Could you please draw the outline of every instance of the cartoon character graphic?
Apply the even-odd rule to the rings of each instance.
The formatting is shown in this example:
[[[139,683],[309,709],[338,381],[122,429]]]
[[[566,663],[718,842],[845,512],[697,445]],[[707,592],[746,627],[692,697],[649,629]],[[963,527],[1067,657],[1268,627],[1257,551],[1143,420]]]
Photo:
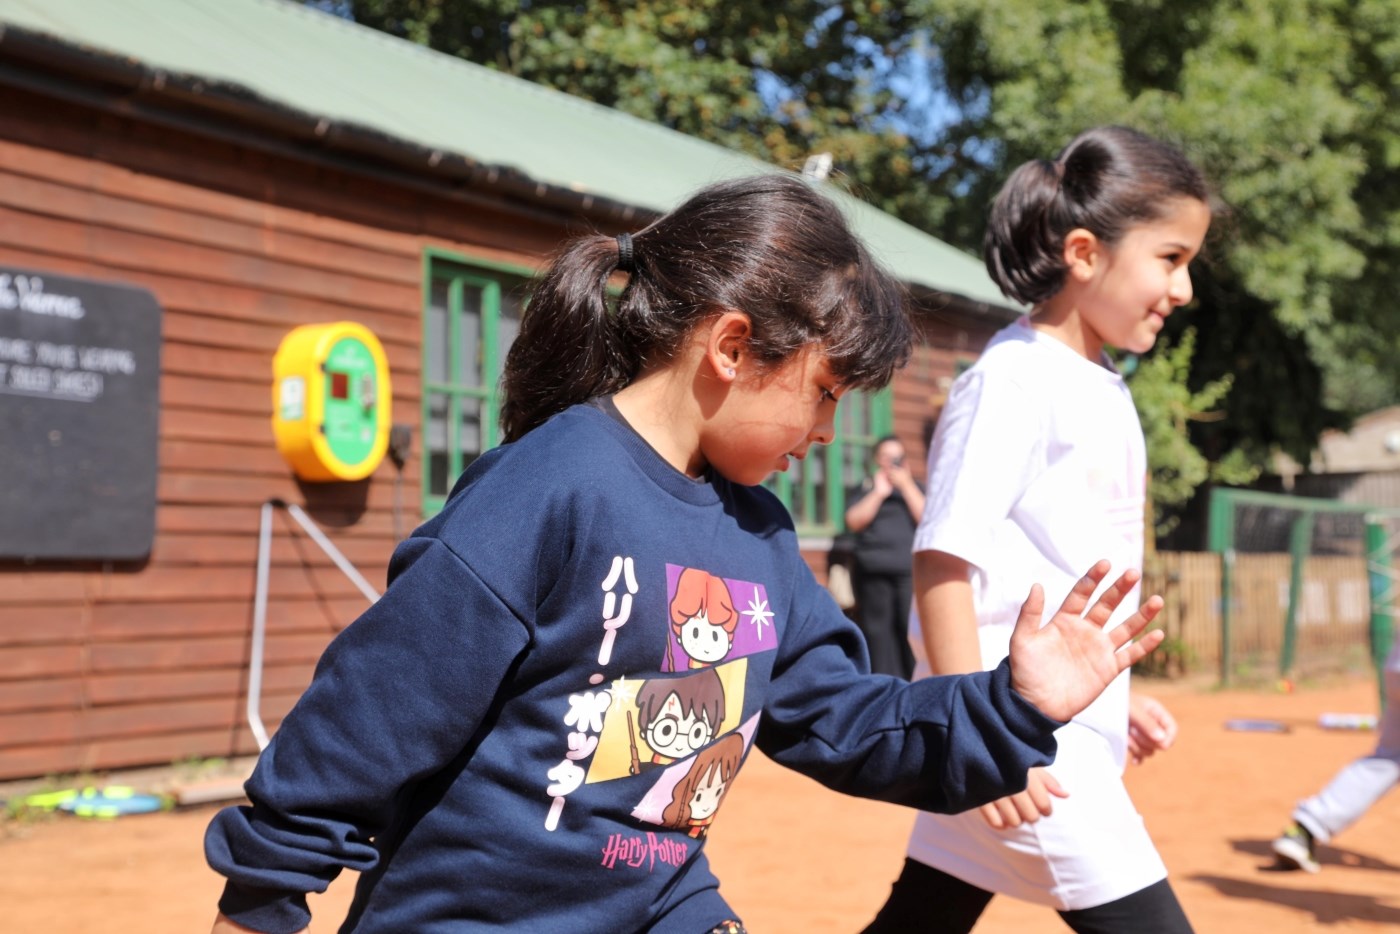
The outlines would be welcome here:
[[[674,829],[686,831],[692,838],[701,839],[705,837],[724,796],[730,788],[742,760],[745,747],[744,739],[739,733],[731,733],[698,753],[684,777],[677,781],[672,791],[671,801],[663,813],[661,824]]]
[[[689,659],[689,667],[693,669],[709,666],[726,657],[733,645],[734,632],[739,620],[729,588],[723,579],[697,568],[685,568],[680,574],[670,606],[671,628]],[[669,659],[671,670],[676,670],[673,660]]]
[[[641,736],[654,753],[649,762],[641,761],[634,738],[631,749],[631,774],[667,765],[692,754],[709,743],[718,731],[725,717],[725,689],[715,668],[705,668],[693,675],[677,679],[654,679],[645,683],[636,696]]]

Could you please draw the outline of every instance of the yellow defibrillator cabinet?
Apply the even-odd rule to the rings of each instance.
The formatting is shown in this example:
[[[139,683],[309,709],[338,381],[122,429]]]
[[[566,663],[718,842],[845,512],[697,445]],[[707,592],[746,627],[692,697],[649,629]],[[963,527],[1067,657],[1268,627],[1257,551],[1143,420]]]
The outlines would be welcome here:
[[[391,395],[387,359],[379,341],[365,326],[352,322],[298,326],[284,338],[274,358],[273,425],[277,447],[299,478],[311,481],[351,481],[366,478],[375,470],[385,456],[389,441]]]

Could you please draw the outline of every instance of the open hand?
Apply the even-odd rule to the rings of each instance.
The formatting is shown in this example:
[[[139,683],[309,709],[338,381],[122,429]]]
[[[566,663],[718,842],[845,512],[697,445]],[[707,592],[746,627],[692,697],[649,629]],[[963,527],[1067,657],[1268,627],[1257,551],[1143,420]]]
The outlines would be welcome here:
[[[1032,823],[1052,813],[1051,796],[1066,798],[1068,794],[1045,768],[1034,768],[1029,771],[1027,789],[1023,792],[994,801],[978,809],[988,825],[997,830],[1019,827],[1024,823]]]
[[[1086,614],[1084,610],[1097,587],[1106,577],[1111,565],[1102,559],[1075,585],[1056,614],[1043,627],[1044,590],[1036,583],[1023,606],[1011,637],[1010,656],[1012,687],[1048,717],[1066,722],[1090,704],[1117,675],[1156,648],[1166,635],[1160,630],[1149,633],[1136,642],[1131,642],[1161,610],[1164,601],[1153,595],[1127,620],[1107,632],[1103,628],[1117,607],[1140,580],[1140,572],[1131,569],[1123,573]]]

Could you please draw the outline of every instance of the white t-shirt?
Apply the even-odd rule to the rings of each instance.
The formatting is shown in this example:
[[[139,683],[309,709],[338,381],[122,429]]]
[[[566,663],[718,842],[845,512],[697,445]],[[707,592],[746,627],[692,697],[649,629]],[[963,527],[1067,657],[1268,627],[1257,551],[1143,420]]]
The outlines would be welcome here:
[[[980,358],[953,386],[930,447],[925,511],[916,534],[914,551],[937,550],[960,557],[973,566],[972,585],[983,667],[990,669],[1008,654],[1011,630],[1033,582],[1044,586],[1048,618],[1080,577],[1101,557],[1114,564],[1109,581],[1128,568],[1141,566],[1147,465],[1140,422],[1123,378],[1106,362],[1092,363],[1054,337],[1035,331],[1024,318],[998,332]],[[1164,868],[1121,782],[1125,760],[1129,677],[1124,671],[1092,705],[1056,734],[1060,748],[1051,771],[1072,797],[1054,800],[1054,815],[1013,831],[993,831],[976,811],[954,816],[920,814],[910,840],[909,856],[987,890],[1065,909],[1092,907],[1128,895],[1165,877]],[[915,676],[928,674],[916,613],[910,626],[920,664]],[[1125,599],[1108,626],[1116,625],[1137,609],[1138,592]]]

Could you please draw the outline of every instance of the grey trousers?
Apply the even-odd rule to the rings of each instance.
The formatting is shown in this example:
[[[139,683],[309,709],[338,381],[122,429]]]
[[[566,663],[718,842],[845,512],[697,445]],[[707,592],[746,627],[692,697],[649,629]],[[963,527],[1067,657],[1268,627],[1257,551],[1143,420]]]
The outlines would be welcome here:
[[[1371,806],[1400,782],[1400,641],[1387,658],[1384,672],[1386,704],[1378,724],[1378,743],[1372,754],[1357,759],[1342,768],[1320,793],[1299,802],[1292,817],[1317,840],[1325,843],[1357,821]]]

